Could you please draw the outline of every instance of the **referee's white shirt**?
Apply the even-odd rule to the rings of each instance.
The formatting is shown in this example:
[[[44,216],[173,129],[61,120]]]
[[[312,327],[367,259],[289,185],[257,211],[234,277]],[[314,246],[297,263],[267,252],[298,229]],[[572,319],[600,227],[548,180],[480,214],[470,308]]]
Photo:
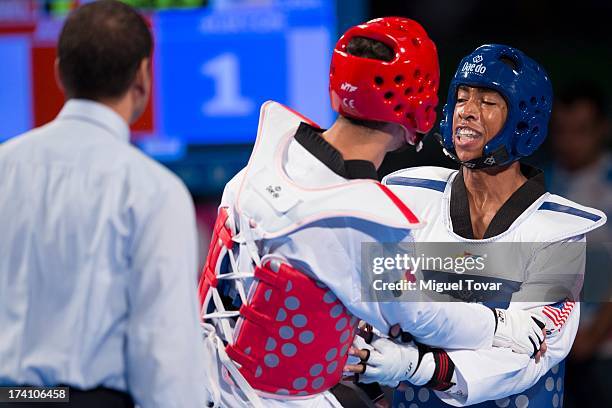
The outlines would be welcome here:
[[[129,128],[120,116],[104,105],[86,100],[69,100],[54,121],[0,145],[0,386],[18,384],[41,385],[66,384],[84,389],[102,386],[130,392],[140,407],[181,407],[202,406],[205,400],[203,386],[205,373],[200,340],[196,293],[196,231],[193,205],[187,190],[179,179],[129,144]]]

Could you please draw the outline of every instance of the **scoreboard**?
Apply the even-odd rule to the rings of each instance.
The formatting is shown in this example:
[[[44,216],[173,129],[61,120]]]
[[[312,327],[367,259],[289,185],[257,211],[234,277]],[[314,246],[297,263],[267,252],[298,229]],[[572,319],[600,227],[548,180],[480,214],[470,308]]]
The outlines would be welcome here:
[[[150,105],[143,116],[133,127],[134,141],[152,155],[179,155],[190,146],[249,144],[254,141],[260,105],[268,99],[279,101],[305,114],[323,126],[329,126],[333,118],[327,93],[329,59],[336,34],[336,24],[334,2],[323,0],[226,1],[213,2],[208,7],[186,7],[198,4],[194,1],[149,3],[162,9],[144,9],[155,39],[153,66],[153,93]],[[0,8],[0,70],[0,142],[53,119],[63,104],[63,97],[55,84],[53,69],[56,43],[65,15],[57,12],[62,7],[47,7],[51,12],[44,14],[31,5],[41,4],[31,0],[6,0]],[[31,3],[27,10],[18,7],[25,3]],[[180,8],[169,8],[174,4]]]
[[[247,143],[253,141],[260,105],[270,98],[285,103],[324,125],[330,125],[331,117],[327,91],[329,62],[332,40],[335,35],[334,22],[331,11],[323,2],[308,1],[297,7],[298,2],[289,2],[284,6],[258,8],[248,7],[196,12],[174,11],[157,14],[154,26],[157,40],[156,65],[157,110],[160,115],[160,128],[167,135],[179,135],[190,143]]]

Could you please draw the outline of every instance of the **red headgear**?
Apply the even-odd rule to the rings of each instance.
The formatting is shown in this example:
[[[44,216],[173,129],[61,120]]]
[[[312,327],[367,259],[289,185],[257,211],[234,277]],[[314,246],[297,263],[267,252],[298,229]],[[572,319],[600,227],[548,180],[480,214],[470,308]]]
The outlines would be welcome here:
[[[395,123],[420,133],[426,133],[432,129],[436,116],[435,110],[438,103],[439,67],[436,47],[421,25],[411,19],[396,17],[387,17],[375,19],[349,29],[338,41],[333,53],[330,70],[330,94],[333,109],[342,115],[359,119]],[[364,37],[379,41],[390,47],[395,55],[390,62],[350,55],[347,50],[348,44],[355,37]],[[420,138],[416,138],[412,143],[416,144]]]

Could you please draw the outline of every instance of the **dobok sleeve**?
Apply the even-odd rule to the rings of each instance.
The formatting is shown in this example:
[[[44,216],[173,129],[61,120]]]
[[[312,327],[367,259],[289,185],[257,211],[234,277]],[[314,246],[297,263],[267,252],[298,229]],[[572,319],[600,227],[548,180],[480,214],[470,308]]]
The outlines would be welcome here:
[[[519,393],[533,386],[553,367],[565,359],[571,349],[579,325],[580,305],[575,299],[562,298],[555,302],[550,300],[551,294],[563,296],[568,287],[568,283],[575,278],[581,283],[584,272],[586,252],[585,241],[583,236],[548,245],[535,254],[527,269],[525,282],[513,297],[509,309],[518,308],[529,310],[541,316],[546,323],[548,349],[539,363],[525,355],[518,354],[504,348],[495,348],[480,350],[459,350],[447,352],[455,364],[458,385],[447,392],[436,392],[443,401],[453,406],[465,406],[489,400],[494,400]],[[580,290],[579,286],[571,289]]]
[[[398,324],[407,332],[423,343],[436,347],[474,349],[491,347],[495,328],[495,316],[488,307],[478,304],[439,302],[427,302],[418,298],[408,301],[379,302],[365,295],[363,288],[368,282],[363,280],[362,259],[362,245],[366,243],[412,241],[410,232],[395,230],[353,220],[346,221],[342,224],[332,224],[328,222],[320,232],[313,231],[309,242],[321,241],[326,236],[325,231],[334,231],[336,239],[325,244],[327,256],[313,254],[309,258],[314,260],[318,277],[328,285],[354,315],[369,323],[382,333],[389,333],[390,327]],[[340,275],[351,279],[339,279]]]

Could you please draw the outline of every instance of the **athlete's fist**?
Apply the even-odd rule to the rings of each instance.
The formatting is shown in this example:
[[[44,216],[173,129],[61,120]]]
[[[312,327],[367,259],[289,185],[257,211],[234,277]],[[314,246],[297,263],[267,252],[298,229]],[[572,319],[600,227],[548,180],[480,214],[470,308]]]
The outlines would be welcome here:
[[[432,353],[424,353],[414,342],[404,343],[398,343],[390,339],[375,336],[368,349],[351,348],[349,354],[357,357],[361,360],[359,364],[348,364],[343,371],[355,373],[358,382],[367,383],[377,382],[385,386],[396,387],[402,381],[408,381],[416,385],[424,385],[430,381],[434,373],[435,365]]]
[[[544,353],[546,349],[545,338],[545,322],[537,315],[524,310],[513,309],[515,310],[493,309],[496,320],[496,327],[493,342],[493,346],[511,348],[514,352],[529,355],[539,361],[540,355]]]

